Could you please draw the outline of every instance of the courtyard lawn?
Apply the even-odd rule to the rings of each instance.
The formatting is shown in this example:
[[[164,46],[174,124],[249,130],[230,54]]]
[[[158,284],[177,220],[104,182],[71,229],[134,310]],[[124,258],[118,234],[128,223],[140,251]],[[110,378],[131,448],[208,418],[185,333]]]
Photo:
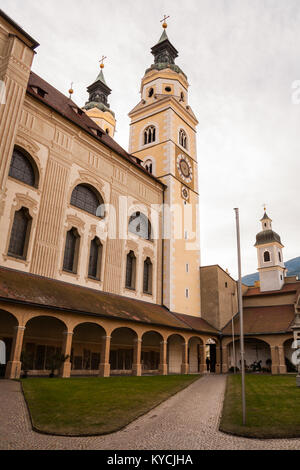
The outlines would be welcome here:
[[[221,431],[227,432],[243,436],[261,438],[269,438],[300,437],[300,388],[296,386],[296,380],[295,375],[282,375],[272,376],[270,375],[246,374],[246,392],[247,414],[246,427],[242,426],[241,382],[241,375],[232,375],[228,376],[227,387],[220,428]]]
[[[22,381],[23,391],[29,408],[34,429],[45,433],[64,435],[98,435],[110,433],[119,430],[163,401],[186,387],[200,377],[196,375],[172,375],[170,376],[120,377],[102,378],[86,378],[56,379],[29,378]]]

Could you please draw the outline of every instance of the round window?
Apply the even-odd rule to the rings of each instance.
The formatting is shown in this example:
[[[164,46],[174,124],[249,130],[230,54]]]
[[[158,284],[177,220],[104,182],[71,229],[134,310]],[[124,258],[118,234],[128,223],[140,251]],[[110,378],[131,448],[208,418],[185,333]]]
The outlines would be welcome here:
[[[170,92],[172,91],[171,87],[167,86],[165,89],[165,91],[169,93]]]

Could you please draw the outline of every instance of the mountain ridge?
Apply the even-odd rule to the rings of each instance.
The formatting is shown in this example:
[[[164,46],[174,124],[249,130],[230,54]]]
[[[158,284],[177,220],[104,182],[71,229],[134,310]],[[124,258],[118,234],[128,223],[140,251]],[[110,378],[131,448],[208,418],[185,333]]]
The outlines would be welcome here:
[[[284,263],[288,271],[287,273],[287,277],[296,276],[298,276],[300,280],[300,256],[295,258],[294,258]],[[254,273],[246,275],[242,278],[242,282],[247,286],[253,286],[255,282],[259,280],[259,273],[257,272],[258,273]]]

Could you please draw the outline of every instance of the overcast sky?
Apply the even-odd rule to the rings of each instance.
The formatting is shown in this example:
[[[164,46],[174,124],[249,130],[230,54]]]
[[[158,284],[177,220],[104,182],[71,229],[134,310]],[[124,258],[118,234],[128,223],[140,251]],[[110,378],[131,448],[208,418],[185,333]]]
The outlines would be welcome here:
[[[172,43],[179,51],[177,63],[187,75],[190,83],[189,102],[199,121],[198,134],[198,152],[200,191],[201,249],[202,265],[219,264],[235,277],[237,272],[234,206],[240,208],[243,275],[254,272],[257,267],[255,236],[261,227],[259,221],[263,214],[263,204],[267,203],[267,210],[273,221],[273,229],[280,234],[283,243],[285,260],[299,256],[300,220],[300,104],[292,104],[292,84],[300,78],[300,0],[105,0],[50,0],[0,0],[0,7],[41,44],[34,60],[33,70],[66,95],[73,80],[75,89],[74,100],[81,107],[87,99],[86,87],[93,82],[99,71],[99,60],[103,54],[108,56],[104,72],[107,83],[113,91],[110,100],[112,110],[116,113],[117,123],[116,139],[127,151],[129,134],[128,112],[139,102],[140,81],[146,69],[153,63],[150,49],[158,40],[162,32],[160,20],[165,13],[171,16],[167,32]]]

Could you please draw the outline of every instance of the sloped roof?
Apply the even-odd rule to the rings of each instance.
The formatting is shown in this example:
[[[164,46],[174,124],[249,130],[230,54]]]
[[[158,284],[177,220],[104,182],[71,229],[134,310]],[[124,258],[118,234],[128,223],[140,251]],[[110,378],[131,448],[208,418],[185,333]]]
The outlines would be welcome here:
[[[295,318],[294,306],[290,304],[288,305],[253,307],[246,307],[243,312],[244,316],[244,335],[262,334],[266,334],[291,332],[291,326]],[[231,335],[232,331],[231,320],[222,330],[222,335]],[[240,329],[239,314],[234,317],[234,328],[237,335],[239,334]]]
[[[180,316],[174,314],[162,306],[96,290],[79,286],[72,284],[6,268],[0,267],[0,300],[10,301],[71,312],[92,315],[114,319],[119,319],[143,323],[145,324],[166,326],[172,328],[189,330],[196,329],[199,331],[202,329],[213,328],[203,320],[193,327],[186,322],[182,321]]]
[[[162,186],[165,186],[161,181],[146,171],[143,166],[136,162],[140,160],[126,152],[119,144],[102,129],[83,111],[74,102],[36,74],[31,71],[27,88],[27,93],[31,96],[57,112],[62,116],[70,121],[82,129],[95,139],[111,149],[128,162],[129,162],[150,178],[156,181]],[[42,96],[34,91],[34,88],[42,89],[45,94]],[[74,109],[74,108],[80,111],[78,114]],[[100,131],[98,136],[95,131]]]
[[[262,291],[261,292],[260,287],[255,287],[253,288],[250,286],[245,294],[243,294],[244,297],[259,296],[269,296],[281,294],[288,294],[292,292],[297,292],[300,288],[300,281],[293,283],[288,283],[284,284],[281,290],[271,291]]]
[[[173,313],[177,318],[186,324],[193,329],[204,332],[217,334],[218,330],[211,325],[205,320],[203,318],[187,315],[185,314]]]

